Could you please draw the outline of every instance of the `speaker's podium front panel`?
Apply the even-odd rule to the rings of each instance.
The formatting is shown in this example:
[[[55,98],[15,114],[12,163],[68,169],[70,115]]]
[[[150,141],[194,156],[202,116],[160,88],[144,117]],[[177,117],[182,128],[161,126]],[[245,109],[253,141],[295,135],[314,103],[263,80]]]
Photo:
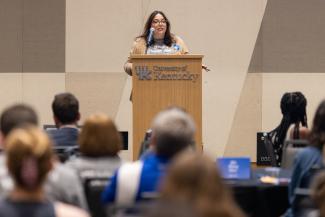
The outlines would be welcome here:
[[[146,130],[150,127],[153,117],[160,111],[170,106],[178,106],[184,108],[193,118],[196,124],[197,130],[195,137],[197,148],[202,149],[202,59],[203,55],[133,55],[131,58],[133,64],[132,68],[133,76],[133,88],[132,92],[133,114],[133,159],[137,158],[140,145],[144,137]]]

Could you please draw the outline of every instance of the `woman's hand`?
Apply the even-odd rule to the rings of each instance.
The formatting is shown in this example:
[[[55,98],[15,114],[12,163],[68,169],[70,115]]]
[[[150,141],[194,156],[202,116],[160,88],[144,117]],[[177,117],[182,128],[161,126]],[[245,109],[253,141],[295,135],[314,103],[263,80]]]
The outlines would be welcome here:
[[[207,72],[211,70],[206,66],[206,65],[202,64],[202,69],[203,69]]]

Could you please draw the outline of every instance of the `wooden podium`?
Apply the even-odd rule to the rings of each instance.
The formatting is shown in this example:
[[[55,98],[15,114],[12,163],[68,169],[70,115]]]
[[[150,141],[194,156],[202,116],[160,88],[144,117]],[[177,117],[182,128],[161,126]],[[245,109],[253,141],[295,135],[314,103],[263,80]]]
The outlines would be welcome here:
[[[202,150],[202,59],[203,55],[131,55],[132,64],[133,86],[132,94],[133,112],[133,160],[137,159],[141,142],[143,141],[146,130],[150,128],[154,116],[160,111],[169,106],[179,106],[185,109],[194,119],[197,129],[195,140],[198,149]]]

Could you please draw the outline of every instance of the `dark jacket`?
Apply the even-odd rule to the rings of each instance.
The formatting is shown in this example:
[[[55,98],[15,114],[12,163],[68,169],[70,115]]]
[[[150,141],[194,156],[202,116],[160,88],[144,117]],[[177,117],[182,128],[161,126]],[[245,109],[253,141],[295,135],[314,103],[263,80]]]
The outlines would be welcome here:
[[[51,137],[54,143],[54,145],[59,146],[78,146],[77,141],[79,133],[79,131],[77,128],[67,127],[63,127],[56,130],[52,130],[48,131],[49,136]]]

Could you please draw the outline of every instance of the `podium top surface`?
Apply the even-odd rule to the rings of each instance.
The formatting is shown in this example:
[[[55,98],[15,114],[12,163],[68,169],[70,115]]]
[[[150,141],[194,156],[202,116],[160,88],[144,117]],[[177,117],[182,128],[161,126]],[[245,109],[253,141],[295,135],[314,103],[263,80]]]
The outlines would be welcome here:
[[[130,58],[133,59],[198,59],[203,58],[203,55],[196,55],[192,54],[178,55],[168,54],[164,55],[146,54],[142,55],[136,54],[138,55],[131,55]]]

